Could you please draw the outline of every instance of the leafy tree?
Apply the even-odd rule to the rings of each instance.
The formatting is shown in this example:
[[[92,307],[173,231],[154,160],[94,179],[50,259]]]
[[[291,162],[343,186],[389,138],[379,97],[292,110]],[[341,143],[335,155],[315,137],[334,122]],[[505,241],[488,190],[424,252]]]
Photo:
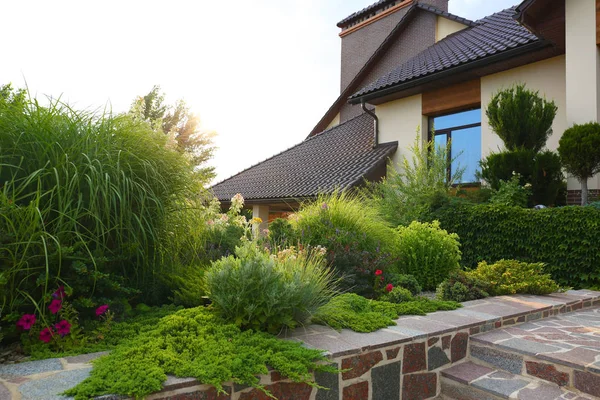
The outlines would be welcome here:
[[[503,141],[508,150],[529,149],[538,152],[545,146],[547,140],[552,133],[552,124],[557,111],[557,107],[554,101],[548,101],[540,97],[537,91],[531,91],[526,89],[524,84],[518,84],[511,88],[500,91],[494,95],[488,106],[486,113],[489,123],[493,130]]]
[[[214,176],[214,168],[205,166],[206,162],[212,157],[214,150],[213,141],[214,133],[200,130],[200,118],[190,111],[184,100],[178,100],[172,105],[165,103],[165,94],[161,91],[160,86],[155,85],[149,93],[135,99],[131,106],[129,113],[135,117],[147,122],[154,130],[169,135],[180,150],[186,152],[191,158],[192,163],[196,166],[196,171],[204,183],[208,183]]]
[[[567,171],[580,181],[582,188],[582,205],[588,204],[588,193],[587,180],[600,171],[600,124],[596,122],[591,122],[580,125],[576,124],[565,131],[559,142],[558,152]]]

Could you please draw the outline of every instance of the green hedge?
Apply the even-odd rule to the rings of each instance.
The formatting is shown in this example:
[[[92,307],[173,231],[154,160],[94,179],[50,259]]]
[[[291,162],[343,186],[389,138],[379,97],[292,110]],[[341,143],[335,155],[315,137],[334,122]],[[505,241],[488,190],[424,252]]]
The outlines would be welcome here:
[[[465,203],[456,203],[440,208],[432,213],[432,219],[438,219],[444,229],[458,234],[462,247],[462,263],[464,267],[475,268],[480,261],[495,262],[502,259],[514,259],[527,262],[542,262],[547,264],[546,269],[559,284],[571,286],[576,288],[593,286],[600,284],[600,210],[592,207],[566,207],[537,210],[486,204],[476,205]]]

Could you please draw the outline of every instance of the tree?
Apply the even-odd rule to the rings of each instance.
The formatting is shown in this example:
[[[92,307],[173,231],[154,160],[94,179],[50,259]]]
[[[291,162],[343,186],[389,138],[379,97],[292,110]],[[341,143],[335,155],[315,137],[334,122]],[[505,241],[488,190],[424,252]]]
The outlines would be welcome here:
[[[588,193],[587,180],[592,177],[600,171],[600,124],[596,122],[592,122],[580,125],[575,124],[564,132],[559,142],[559,146],[558,151],[564,166],[568,172],[580,181],[582,188],[582,195],[581,204],[585,206],[588,202]]]
[[[129,111],[133,116],[146,122],[156,131],[169,135],[180,150],[187,153],[191,158],[192,163],[196,166],[196,171],[204,183],[208,183],[215,175],[213,167],[208,167],[204,164],[211,158],[215,149],[213,143],[214,133],[200,130],[200,118],[190,111],[184,100],[178,100],[172,105],[165,103],[165,94],[161,92],[160,86],[155,85],[149,93],[134,100]]]
[[[493,96],[486,112],[491,128],[503,141],[507,149],[511,151],[519,149],[530,149],[537,153],[545,146],[547,140],[552,133],[552,124],[558,108],[553,101],[547,101],[539,96],[538,92],[527,90],[524,84],[518,84],[511,88],[500,91]]]

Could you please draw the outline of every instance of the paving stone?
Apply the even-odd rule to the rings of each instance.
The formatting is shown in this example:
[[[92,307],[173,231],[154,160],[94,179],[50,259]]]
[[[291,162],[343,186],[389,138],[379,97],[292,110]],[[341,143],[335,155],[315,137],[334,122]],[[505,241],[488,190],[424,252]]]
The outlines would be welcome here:
[[[573,386],[577,389],[585,393],[589,394],[593,396],[600,397],[600,376],[592,373],[580,371],[575,370],[573,374]]]
[[[350,343],[340,338],[339,334],[318,334],[306,336],[302,336],[295,339],[302,342],[308,347],[328,351],[334,358],[350,354],[359,353],[361,350],[361,346],[354,343]]]
[[[556,384],[559,386],[568,386],[570,379],[569,374],[565,372],[558,371],[554,365],[539,362],[531,361],[526,361],[526,370],[528,374],[545,380]]]
[[[318,400],[338,400],[340,391],[339,384],[339,374],[328,373],[320,372],[316,372],[315,375],[315,382],[319,385],[330,390],[320,389],[317,391],[315,399]],[[331,365],[337,367],[337,364],[333,364]]]
[[[517,352],[524,354],[536,355],[542,353],[550,353],[555,352],[560,350],[559,347],[536,342],[519,338],[515,338],[500,342],[497,346]]]
[[[428,351],[428,370],[431,371],[441,367],[450,363],[450,360],[444,351],[439,347],[431,347]]]
[[[313,389],[312,387],[303,383],[283,382],[279,382],[274,384],[265,386],[265,387],[275,398],[282,399],[309,400]],[[240,395],[239,400],[272,400],[272,397],[267,396],[264,392],[258,389],[253,389],[253,390]],[[201,397],[197,400],[210,400]],[[196,400],[196,397],[190,397],[190,400]]]
[[[89,376],[92,367],[88,368],[60,372],[46,378],[38,379],[29,381],[19,386],[22,400],[63,400],[68,398],[59,394],[75,386]]]
[[[499,302],[493,302],[493,303],[475,306],[469,308],[470,310],[499,317],[506,318],[510,318],[515,317],[526,312],[522,307],[517,307],[507,304]]]
[[[363,400],[368,399],[369,389],[369,385],[367,381],[361,382],[343,388],[343,400]]]
[[[168,375],[166,380],[163,384],[163,389],[168,390],[174,390],[187,387],[199,385],[200,383],[194,378],[180,378],[173,376]]]
[[[401,364],[399,361],[394,363],[371,369],[372,395],[373,399],[398,400],[400,399],[400,382]]]
[[[360,346],[362,350],[374,349],[407,342],[413,340],[410,336],[402,334],[399,332],[391,330],[379,330],[375,332],[367,333],[360,333],[345,329],[340,332],[339,338],[344,341],[350,343]]]
[[[79,363],[88,363],[102,356],[107,355],[109,354],[108,350],[103,352],[99,352],[86,354],[64,358],[65,361],[70,364]]]
[[[469,334],[462,332],[458,332],[453,338],[451,342],[451,359],[453,363],[458,361],[466,357],[469,338]]]
[[[520,400],[546,400],[557,399],[563,394],[562,390],[558,387],[550,385],[541,385],[535,388],[525,388],[519,391],[517,398]]]
[[[404,350],[402,372],[404,374],[425,370],[427,366],[426,362],[425,343],[414,343],[405,345]]]
[[[479,390],[472,387],[457,383],[446,379],[442,379],[441,384],[441,391],[444,399],[449,398],[449,399],[472,400],[497,400],[497,397],[484,392]]]
[[[363,354],[352,357],[346,358],[342,360],[342,369],[349,369],[350,370],[342,373],[342,379],[346,380],[356,378],[361,376],[368,371],[374,366],[383,360],[383,354],[379,351]]]
[[[437,373],[423,373],[421,374],[411,374],[403,376],[402,395],[402,400],[423,400],[433,398],[437,393]]]
[[[388,360],[394,359],[397,358],[398,355],[401,349],[401,347],[397,347],[395,348],[386,350],[386,356]]]
[[[25,376],[52,371],[58,371],[63,369],[62,365],[59,359],[47,359],[45,360],[33,361],[15,364],[10,364],[0,365],[0,375],[15,376]]]
[[[442,337],[442,349],[445,350],[449,349],[450,348],[451,340],[451,336],[449,335]]]
[[[409,317],[396,320],[398,326],[390,328],[408,329],[428,334],[435,333],[439,335],[448,332],[456,330],[455,326],[450,325],[440,322],[428,319],[424,317]]]
[[[11,399],[11,393],[0,381],[0,399],[4,399],[8,400]]]
[[[494,343],[512,338],[513,336],[508,333],[504,330],[495,330],[479,334],[471,339],[471,340],[483,343],[489,343],[493,344]]]
[[[484,318],[459,313],[455,311],[445,311],[435,312],[427,315],[425,318],[448,325],[456,327],[465,328],[471,326],[481,324],[487,320]]]
[[[540,354],[539,358],[553,362],[569,366],[575,368],[583,369],[585,365],[592,363],[596,361],[596,357],[600,355],[600,352],[585,348],[580,347],[563,353],[558,353]]]
[[[482,378],[472,383],[472,386],[492,393],[498,395],[502,397],[507,398],[514,392],[527,386],[529,382],[525,380],[516,378],[510,379],[498,379]]]
[[[494,371],[490,368],[468,361],[464,363],[456,365],[441,371],[442,376],[447,377],[447,378],[464,384],[467,384]]]
[[[471,351],[471,356],[479,359],[497,367],[515,374],[520,374],[523,366],[523,358],[518,355],[512,354],[492,348],[471,345],[470,349]]]

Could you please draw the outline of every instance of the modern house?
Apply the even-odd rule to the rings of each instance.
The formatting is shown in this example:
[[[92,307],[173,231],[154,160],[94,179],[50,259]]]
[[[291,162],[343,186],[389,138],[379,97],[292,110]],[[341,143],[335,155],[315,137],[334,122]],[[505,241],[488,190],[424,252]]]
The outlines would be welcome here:
[[[399,161],[412,143],[419,126],[423,141],[433,134],[436,142],[445,142],[452,137],[452,154],[462,153],[458,161],[465,168],[464,183],[475,183],[475,171],[481,158],[503,146],[502,141],[492,131],[487,122],[485,108],[494,93],[519,82],[556,102],[558,110],[547,147],[556,151],[561,134],[574,123],[598,121],[600,102],[600,0],[525,0],[519,5],[476,21],[471,21],[448,13],[448,0],[381,0],[340,21],[342,47],[341,62],[341,94],[303,142],[239,173],[212,188],[216,197],[226,205],[235,193],[242,194],[257,216],[266,221],[295,208],[299,201],[340,188],[347,189],[385,176],[387,160]],[[568,179],[569,203],[576,203],[581,195],[579,182]],[[600,176],[589,181],[591,195],[600,195]]]

